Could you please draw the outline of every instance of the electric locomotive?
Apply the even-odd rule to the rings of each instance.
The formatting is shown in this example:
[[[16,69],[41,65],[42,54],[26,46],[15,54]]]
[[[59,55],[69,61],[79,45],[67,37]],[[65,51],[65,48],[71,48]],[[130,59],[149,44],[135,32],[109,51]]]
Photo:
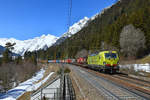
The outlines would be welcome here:
[[[99,52],[98,54],[95,54],[88,56],[87,61],[88,64],[90,65],[91,69],[95,69],[100,71],[114,73],[117,71],[119,71],[119,65],[118,67],[119,59],[118,55],[116,51],[101,51],[103,52]]]

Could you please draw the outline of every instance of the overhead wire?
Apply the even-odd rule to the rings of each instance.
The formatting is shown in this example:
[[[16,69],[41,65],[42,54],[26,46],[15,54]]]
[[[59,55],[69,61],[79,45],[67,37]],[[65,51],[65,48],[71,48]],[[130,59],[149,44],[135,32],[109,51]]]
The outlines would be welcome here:
[[[71,20],[72,10],[72,0],[68,0],[71,1],[69,3],[68,16],[68,29],[67,27],[68,31],[69,33],[69,29],[71,24]]]
[[[69,35],[69,30],[71,25],[71,21],[72,11],[72,0],[68,0],[68,4],[69,2],[68,7],[68,21],[67,28],[67,32]],[[66,40],[67,44],[66,43],[67,49],[66,47],[67,51],[67,55],[66,57],[68,60],[69,52],[68,48],[69,50],[68,46],[69,48],[68,43],[68,38],[70,37],[67,37],[67,42]]]

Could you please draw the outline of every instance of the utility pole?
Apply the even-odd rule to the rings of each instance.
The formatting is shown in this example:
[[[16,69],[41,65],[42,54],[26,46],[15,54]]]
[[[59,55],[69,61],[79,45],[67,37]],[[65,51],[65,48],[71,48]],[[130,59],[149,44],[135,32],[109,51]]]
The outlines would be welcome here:
[[[69,29],[71,24],[71,20],[72,10],[72,0],[68,0],[69,4],[68,17],[68,22],[67,29],[67,33],[69,33]],[[66,47],[67,51],[66,49],[67,53],[66,57],[68,60],[69,56],[69,49],[68,42],[69,38],[68,40],[69,37],[68,36],[66,40],[67,44],[66,42]]]

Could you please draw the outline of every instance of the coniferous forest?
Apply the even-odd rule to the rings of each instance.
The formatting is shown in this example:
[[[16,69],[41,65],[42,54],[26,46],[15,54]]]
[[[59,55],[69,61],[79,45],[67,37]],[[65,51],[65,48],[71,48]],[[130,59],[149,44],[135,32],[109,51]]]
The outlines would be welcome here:
[[[58,45],[53,46],[47,49],[46,51],[42,50],[38,51],[39,58],[44,59],[64,59],[65,57],[74,58],[76,57],[77,53],[83,50],[86,50],[89,54],[98,52],[102,50],[117,50],[121,56],[126,57],[140,58],[148,54],[149,54],[150,50],[150,8],[150,0],[121,0],[109,8],[108,9],[104,9],[103,13],[99,14],[94,20],[90,20],[86,26],[84,28],[74,35],[67,39],[65,41]]]

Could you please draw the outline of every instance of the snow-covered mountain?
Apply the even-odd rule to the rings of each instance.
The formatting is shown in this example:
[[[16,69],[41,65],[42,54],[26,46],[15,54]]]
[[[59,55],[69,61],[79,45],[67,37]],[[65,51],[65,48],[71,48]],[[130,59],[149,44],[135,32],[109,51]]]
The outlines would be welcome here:
[[[0,38],[0,45],[2,45],[4,47],[7,42],[14,43],[15,43],[17,44],[13,47],[16,48],[11,52],[17,53],[15,54],[19,54],[23,56],[26,51],[32,51],[30,52],[42,49],[45,49],[51,46],[56,43],[57,44],[61,43],[63,41],[67,38],[72,36],[74,34],[81,30],[82,28],[86,26],[89,20],[89,18],[88,17],[84,17],[84,18],[79,21],[80,22],[75,23],[70,27],[68,32],[64,33],[60,38],[53,36],[49,34],[47,35],[43,35],[40,37],[35,37],[35,38],[22,41],[21,40],[17,40],[13,38]]]
[[[37,50],[44,49],[48,47],[49,47],[55,43],[58,38],[59,37],[56,37],[52,35],[48,34],[49,35],[43,35],[40,37],[36,37],[32,39],[21,41],[22,40],[17,40],[13,38],[8,38],[10,39],[6,38],[0,38],[0,45],[5,46],[5,45],[7,42],[16,43],[15,47],[14,45],[15,50],[14,48],[13,52],[21,55],[25,55],[23,54],[27,51],[32,51],[30,52]]]
[[[69,31],[65,33],[58,39],[54,45],[58,45],[62,42],[67,38],[70,37],[78,32],[83,28],[87,26],[89,22],[93,20],[99,16],[100,17],[103,13],[109,9],[118,2],[122,2],[120,1],[122,0],[118,0],[117,2],[114,2],[114,4],[103,9],[101,12],[97,13],[93,16],[91,18],[85,17],[72,25],[69,29]]]
[[[54,44],[59,44],[67,38],[72,36],[74,34],[81,30],[82,28],[86,26],[89,20],[89,18],[88,17],[84,17],[84,18],[79,21],[80,22],[75,23],[70,27],[68,32],[65,33],[59,38],[48,34],[47,36],[45,35],[40,36],[42,37],[35,37],[37,38],[21,41],[22,40],[17,40],[13,38],[0,38],[0,45],[5,46],[5,45],[7,42],[16,43],[15,47],[14,45],[15,50],[14,48],[13,52],[21,55],[25,55],[23,54],[27,51],[32,51],[30,52],[37,50],[47,48],[53,45]]]
[[[55,45],[57,45],[64,41],[66,38],[70,37],[78,32],[83,28],[87,26],[89,22],[93,20],[102,13],[98,13],[96,14],[90,18],[86,17],[85,17],[72,25],[72,26],[69,27],[69,31],[64,33],[56,42]]]
[[[89,18],[88,17],[84,17],[84,18],[80,20],[76,23],[73,24],[73,25],[69,27],[69,31],[65,33],[56,41],[55,45],[57,45],[64,41],[66,38],[70,37],[74,34],[81,30],[82,28],[86,26],[89,20]]]
[[[61,37],[60,35],[60,38],[50,35],[51,34],[45,35],[40,36],[42,37],[37,37],[32,39],[21,41],[22,40],[17,40],[13,38],[0,38],[0,45],[5,46],[5,44],[8,42],[15,43],[17,44],[13,47],[16,48],[12,51],[17,54],[24,55],[25,52],[28,51],[32,51],[30,52],[42,49],[45,49],[53,45],[57,45],[64,41],[66,38],[70,37],[78,32],[83,28],[87,26],[89,22],[95,19],[96,17],[101,16],[102,13],[103,15],[104,11],[105,11],[111,7],[112,6],[105,8],[104,10],[99,13],[96,14],[90,18],[86,17],[85,17],[72,25],[69,29],[69,31],[64,33]]]
[[[70,28],[69,26],[69,31],[63,34],[61,37],[69,37],[74,34],[81,30],[84,26],[85,28],[85,26],[87,23],[89,19],[88,17],[84,17],[84,18],[79,21],[80,22],[74,23]]]

